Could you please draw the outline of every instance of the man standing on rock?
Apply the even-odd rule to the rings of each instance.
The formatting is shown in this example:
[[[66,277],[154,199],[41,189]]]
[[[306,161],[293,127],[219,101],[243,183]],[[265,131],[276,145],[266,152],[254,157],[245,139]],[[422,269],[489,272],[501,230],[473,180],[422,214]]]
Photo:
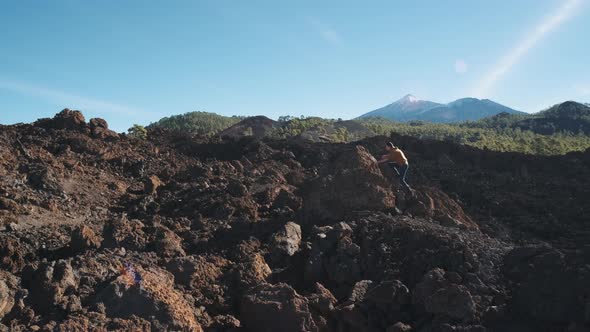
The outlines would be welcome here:
[[[393,169],[400,178],[400,183],[402,187],[406,189],[410,193],[412,193],[412,189],[405,180],[409,165],[408,161],[402,150],[395,146],[392,142],[388,142],[386,146],[387,154],[383,155],[381,159],[377,162],[380,164],[387,162]]]

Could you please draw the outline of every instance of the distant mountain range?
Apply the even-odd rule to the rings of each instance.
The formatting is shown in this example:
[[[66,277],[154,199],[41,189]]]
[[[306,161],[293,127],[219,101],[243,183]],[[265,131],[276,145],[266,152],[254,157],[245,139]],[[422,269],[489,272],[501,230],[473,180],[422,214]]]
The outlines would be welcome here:
[[[362,115],[359,118],[379,117],[395,121],[405,122],[417,120],[438,123],[448,123],[468,121],[474,121],[501,113],[516,114],[526,114],[495,102],[488,99],[464,98],[446,104],[442,104],[425,100],[421,100],[409,94],[397,101],[388,105]]]

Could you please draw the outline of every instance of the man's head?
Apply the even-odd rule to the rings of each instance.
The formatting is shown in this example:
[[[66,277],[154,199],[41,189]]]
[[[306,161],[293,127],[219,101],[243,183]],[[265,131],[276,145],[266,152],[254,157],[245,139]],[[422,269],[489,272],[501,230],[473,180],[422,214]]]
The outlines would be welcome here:
[[[392,142],[388,142],[386,145],[386,150],[389,151],[396,148]]]

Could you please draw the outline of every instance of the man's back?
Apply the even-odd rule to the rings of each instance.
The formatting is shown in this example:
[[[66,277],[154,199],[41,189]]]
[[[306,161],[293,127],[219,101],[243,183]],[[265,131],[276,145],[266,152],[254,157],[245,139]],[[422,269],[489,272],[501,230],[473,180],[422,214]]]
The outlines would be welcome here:
[[[393,148],[395,149],[391,149],[388,153],[388,159],[392,162],[394,162],[400,165],[407,165],[408,161],[403,152],[398,148]]]

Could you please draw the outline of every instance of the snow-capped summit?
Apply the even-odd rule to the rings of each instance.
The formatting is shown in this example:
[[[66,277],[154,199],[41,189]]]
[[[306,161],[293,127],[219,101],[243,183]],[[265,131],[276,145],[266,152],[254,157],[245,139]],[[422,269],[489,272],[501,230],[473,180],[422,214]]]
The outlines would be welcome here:
[[[407,94],[402,98],[386,106],[363,115],[359,118],[368,117],[380,117],[402,121],[409,117],[442,105],[437,103],[418,99],[415,95]]]
[[[360,116],[359,118],[374,117],[379,117],[402,122],[406,121],[419,120],[433,122],[457,122],[471,120],[471,121],[490,116],[503,112],[510,113],[521,113],[487,99],[463,98],[446,104],[442,104],[420,99],[411,94],[407,94],[402,98],[388,105]]]
[[[413,95],[409,94],[407,94],[401,99],[399,100],[405,102],[414,103],[419,101],[419,99]]]

